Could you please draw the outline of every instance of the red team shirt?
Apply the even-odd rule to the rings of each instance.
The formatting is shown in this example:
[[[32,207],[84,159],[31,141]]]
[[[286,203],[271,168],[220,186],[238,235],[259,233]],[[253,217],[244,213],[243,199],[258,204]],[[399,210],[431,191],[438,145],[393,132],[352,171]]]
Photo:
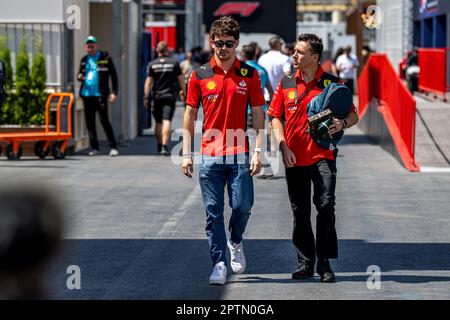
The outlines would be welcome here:
[[[285,130],[285,136],[288,147],[294,152],[296,159],[295,166],[309,166],[323,159],[334,159],[334,155],[332,150],[321,148],[311,137],[307,131],[308,125],[307,105],[314,97],[321,93],[326,86],[332,82],[339,82],[339,78],[337,78],[324,72],[321,66],[319,66],[314,80],[307,84],[303,81],[300,69],[293,75],[296,85],[293,87],[283,87],[282,82],[278,86],[268,110],[268,114],[276,118],[282,118],[284,113],[286,121]],[[310,87],[311,89],[307,94],[302,96]],[[355,105],[351,111],[356,112]]]
[[[263,106],[265,102],[258,73],[255,69],[236,58],[233,67],[226,72],[217,65],[214,56],[210,62],[193,71],[189,80],[186,104],[194,108],[198,108],[201,102],[204,113],[204,133],[202,139],[201,154],[213,156],[231,155],[248,152],[248,143],[245,137],[248,103],[253,107]]]

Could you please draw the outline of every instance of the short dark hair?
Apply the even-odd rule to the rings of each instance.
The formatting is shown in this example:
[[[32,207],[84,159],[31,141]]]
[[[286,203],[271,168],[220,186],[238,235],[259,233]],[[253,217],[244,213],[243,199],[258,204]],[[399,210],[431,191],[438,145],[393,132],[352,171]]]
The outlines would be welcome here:
[[[240,27],[238,23],[235,19],[230,16],[223,16],[213,22],[211,27],[210,34],[211,39],[215,39],[216,37],[225,36],[232,36],[237,40],[239,39],[240,31]]]
[[[298,38],[299,43],[300,41],[307,42],[311,46],[311,50],[313,54],[318,54],[319,56],[319,61],[320,61],[323,51],[323,43],[321,38],[314,34],[301,34]]]
[[[244,45],[242,49],[242,53],[245,58],[245,59],[250,60],[254,60],[255,58],[256,52],[256,48],[255,46],[251,44],[246,44],[248,45]]]
[[[272,49],[276,48],[278,44],[283,44],[283,42],[280,36],[273,36],[273,37],[269,39],[269,45],[270,49]]]

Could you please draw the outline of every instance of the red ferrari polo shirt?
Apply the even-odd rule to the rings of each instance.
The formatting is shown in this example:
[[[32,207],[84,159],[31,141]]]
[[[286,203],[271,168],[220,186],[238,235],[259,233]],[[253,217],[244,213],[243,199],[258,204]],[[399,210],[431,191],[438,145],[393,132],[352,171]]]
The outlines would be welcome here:
[[[202,139],[201,154],[213,156],[231,155],[248,152],[248,144],[246,136],[247,111],[248,103],[253,107],[263,106],[265,102],[258,73],[255,69],[236,58],[233,67],[226,72],[217,65],[214,56],[210,62],[194,70],[189,79],[186,104],[194,108],[199,108],[200,102],[203,106],[204,116],[204,122],[203,126],[204,132]]]
[[[307,84],[303,80],[300,69],[293,75],[284,77],[280,83],[273,97],[273,98],[267,113],[273,117],[280,118],[284,115],[286,120],[285,131],[285,136],[287,145],[294,153],[296,158],[296,162],[295,166],[309,166],[323,159],[334,159],[333,151],[320,147],[311,137],[307,131],[308,127],[308,120],[307,107],[309,102],[316,96],[321,93],[326,86],[333,82],[341,82],[339,78],[324,72],[321,66],[319,66],[314,80]],[[352,110],[356,112],[355,105]]]

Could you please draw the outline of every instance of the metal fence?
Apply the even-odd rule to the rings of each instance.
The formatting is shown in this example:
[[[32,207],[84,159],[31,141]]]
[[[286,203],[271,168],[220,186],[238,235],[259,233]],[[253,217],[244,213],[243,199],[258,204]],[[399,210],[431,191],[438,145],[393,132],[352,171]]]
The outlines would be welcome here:
[[[47,87],[56,91],[66,90],[73,88],[73,77],[74,73],[73,66],[73,58],[74,54],[73,45],[73,31],[67,29],[66,25],[61,23],[13,23],[0,23],[0,36],[6,37],[7,45],[11,51],[11,62],[14,70],[15,68],[17,52],[19,52],[20,44],[24,36],[26,36],[27,50],[30,56],[30,63],[35,54],[35,50],[34,40],[39,36],[41,37],[43,46],[43,52],[46,61],[47,83]]]

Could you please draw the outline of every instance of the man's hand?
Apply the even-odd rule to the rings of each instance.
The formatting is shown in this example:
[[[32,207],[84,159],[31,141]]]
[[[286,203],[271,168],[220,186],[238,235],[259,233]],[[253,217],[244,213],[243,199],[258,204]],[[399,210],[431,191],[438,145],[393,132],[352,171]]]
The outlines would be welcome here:
[[[150,105],[150,99],[148,97],[144,97],[143,99],[144,107],[147,109],[149,109]]]
[[[112,103],[114,103],[117,99],[117,95],[113,93],[111,93],[109,97],[109,101]]]
[[[261,161],[261,157],[260,152],[254,152],[254,153],[251,160],[250,167],[250,175],[253,176],[259,173],[261,169],[262,165]]]
[[[190,157],[183,157],[182,164],[182,168],[183,174],[190,178],[192,178],[193,169],[193,165],[192,158]]]
[[[282,152],[283,158],[283,162],[286,168],[289,168],[295,166],[296,160],[295,154],[288,148],[287,144],[282,144],[281,150]]]
[[[180,90],[179,93],[179,97],[181,101],[185,101],[185,95],[183,90]]]
[[[328,133],[330,136],[335,133],[340,132],[344,127],[344,125],[343,120],[335,118],[333,118],[333,122],[332,125],[330,125]]]

